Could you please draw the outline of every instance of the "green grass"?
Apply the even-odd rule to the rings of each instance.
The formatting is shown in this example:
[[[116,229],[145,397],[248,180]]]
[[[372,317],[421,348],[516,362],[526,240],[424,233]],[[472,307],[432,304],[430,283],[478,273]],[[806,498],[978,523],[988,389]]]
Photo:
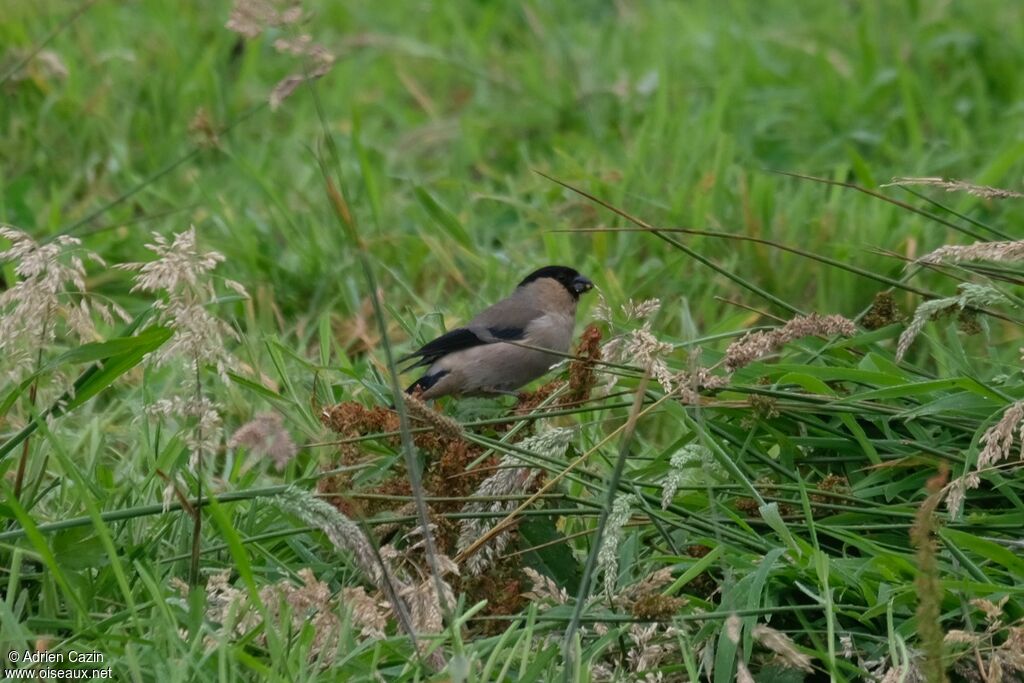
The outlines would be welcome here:
[[[466,319],[539,265],[564,262],[589,275],[612,306],[656,296],[663,302],[651,329],[677,349],[666,358],[671,370],[717,363],[729,342],[751,328],[776,325],[799,311],[856,317],[896,280],[895,301],[908,316],[929,294],[952,297],[959,279],[993,284],[1017,302],[1022,273],[1013,266],[917,271],[904,263],[941,245],[1016,235],[1024,201],[996,202],[930,189],[877,188],[895,176],[946,176],[1019,190],[1024,169],[1024,8],[1010,1],[835,3],[745,2],[307,3],[310,21],[243,43],[225,27],[230,3],[96,3],[65,27],[78,2],[12,0],[0,24],[0,220],[44,241],[69,230],[111,264],[147,260],[151,231],[170,236],[195,224],[202,248],[221,251],[215,311],[239,333],[230,348],[241,362],[227,384],[204,368],[201,390],[218,404],[226,433],[206,460],[204,486],[218,498],[203,514],[200,577],[231,569],[229,584],[258,603],[266,623],[223,629],[197,591],[184,599],[170,583],[188,577],[194,519],[177,504],[163,513],[164,476],[179,474],[194,496],[186,444],[192,421],[143,417],[146,406],[178,394],[190,376],[141,361],[167,334],[148,317],[153,297],[131,290],[130,273],[88,264],[88,290],[122,304],[149,332],[100,324],[100,337],[81,347],[62,332],[40,355],[39,393],[0,382],[0,587],[0,648],[97,649],[122,680],[453,678],[472,680],[590,678],[598,664],[628,671],[636,614],[603,598],[595,575],[593,601],[584,606],[575,664],[560,650],[602,510],[616,495],[607,482],[621,454],[625,459],[616,492],[640,498],[619,550],[620,591],[663,566],[674,573],[665,595],[686,599],[656,637],[675,648],[658,666],[667,677],[692,678],[703,661],[716,662],[714,681],[732,680],[740,659],[762,680],[802,680],[799,671],[781,672],[750,633],[761,622],[788,633],[823,675],[861,681],[864,661],[888,657],[886,667],[920,654],[916,560],[908,531],[925,498],[925,483],[944,462],[954,478],[973,468],[982,435],[1024,391],[1020,375],[1020,311],[999,307],[976,334],[950,317],[929,324],[902,364],[893,359],[901,324],[839,340],[806,339],[740,371],[699,410],[649,384],[632,439],[621,435],[643,372],[627,369],[615,396],[543,421],[576,430],[564,459],[519,453],[555,475],[582,454],[590,454],[526,514],[509,550],[568,590],[568,605],[500,614],[458,589],[449,627],[434,643],[449,665],[438,674],[392,619],[383,638],[364,638],[343,613],[337,649],[310,660],[316,634],[261,591],[308,568],[335,593],[366,583],[348,555],[266,500],[288,483],[315,492],[321,470],[339,466],[337,444],[307,446],[284,471],[224,442],[255,413],[273,409],[302,445],[341,439],[320,424],[320,406],[341,402],[380,407],[391,402],[387,360],[362,257],[377,281],[387,337],[398,352]],[[937,557],[941,628],[984,632],[986,621],[971,599],[1008,597],[1003,622],[1022,617],[1024,493],[1018,475],[988,472],[958,521],[939,514]],[[273,110],[264,105],[272,86],[300,63],[273,50],[273,40],[305,31],[337,56],[335,69]],[[518,440],[494,429],[510,402],[471,400],[444,404],[474,444],[513,454]],[[382,481],[406,471],[401,447],[369,430],[348,494],[375,494]],[[691,441],[709,448],[709,459],[663,510],[660,492],[673,454]],[[546,176],[583,190],[652,226],[716,234],[606,230],[637,226]],[[337,218],[319,162],[346,195],[363,247]],[[854,184],[934,213],[949,224],[851,189],[783,175],[778,170]],[[37,60],[5,79],[37,47],[53,52],[68,72],[61,78]],[[46,422],[35,419],[78,377],[78,400]],[[189,125],[202,109],[220,132],[213,147]],[[13,480],[27,442],[26,491],[15,498]],[[953,645],[944,664],[972,666],[973,652]],[[730,611],[743,617],[738,644],[723,626]],[[840,496],[821,497],[830,474],[846,482]],[[0,293],[18,280],[10,263],[0,265]],[[247,301],[222,288],[222,275],[246,286]],[[1007,638],[1005,628],[980,646],[986,658]],[[362,520],[375,530],[399,501]],[[577,319],[590,323],[597,297],[587,297]],[[842,655],[849,634],[862,660]],[[639,325],[621,320],[604,338]],[[460,506],[427,501],[452,516]],[[495,573],[496,585],[525,578]]]

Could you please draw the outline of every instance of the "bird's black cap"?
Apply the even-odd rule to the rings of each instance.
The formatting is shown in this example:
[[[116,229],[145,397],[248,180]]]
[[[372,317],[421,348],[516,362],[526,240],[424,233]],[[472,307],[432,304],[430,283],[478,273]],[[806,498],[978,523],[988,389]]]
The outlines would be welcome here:
[[[574,269],[566,266],[551,265],[543,267],[532,272],[519,283],[518,287],[522,287],[536,280],[544,278],[554,279],[564,286],[574,298],[578,299],[581,294],[593,288],[593,283],[587,278]]]

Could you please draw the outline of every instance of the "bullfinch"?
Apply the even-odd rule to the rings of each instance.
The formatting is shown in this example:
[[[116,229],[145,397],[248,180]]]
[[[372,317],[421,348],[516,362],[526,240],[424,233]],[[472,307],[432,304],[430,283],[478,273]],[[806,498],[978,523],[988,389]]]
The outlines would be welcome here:
[[[406,393],[422,392],[419,396],[426,400],[452,395],[510,394],[516,389],[544,375],[560,357],[556,354],[508,343],[513,342],[546,349],[563,354],[568,352],[573,334],[577,304],[580,296],[593,288],[593,283],[574,269],[563,266],[546,266],[531,273],[521,281],[511,295],[482,311],[465,325],[436,338],[399,361],[417,360],[405,370],[426,366],[426,373],[406,389]]]

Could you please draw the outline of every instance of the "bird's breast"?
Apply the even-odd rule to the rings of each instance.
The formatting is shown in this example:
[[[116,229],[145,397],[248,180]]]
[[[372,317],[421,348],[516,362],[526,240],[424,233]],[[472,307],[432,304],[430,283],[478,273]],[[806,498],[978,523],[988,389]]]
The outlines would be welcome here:
[[[545,348],[564,353],[568,352],[571,343],[574,324],[574,316],[553,312],[549,312],[533,321],[526,329],[525,342],[531,345]]]

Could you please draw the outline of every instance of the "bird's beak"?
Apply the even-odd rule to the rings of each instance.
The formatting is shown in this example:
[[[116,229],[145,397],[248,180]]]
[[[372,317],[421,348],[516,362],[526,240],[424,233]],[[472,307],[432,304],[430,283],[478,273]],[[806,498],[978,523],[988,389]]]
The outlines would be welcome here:
[[[572,282],[573,289],[577,294],[581,294],[590,290],[594,287],[593,283],[589,279],[581,275],[575,278]]]

